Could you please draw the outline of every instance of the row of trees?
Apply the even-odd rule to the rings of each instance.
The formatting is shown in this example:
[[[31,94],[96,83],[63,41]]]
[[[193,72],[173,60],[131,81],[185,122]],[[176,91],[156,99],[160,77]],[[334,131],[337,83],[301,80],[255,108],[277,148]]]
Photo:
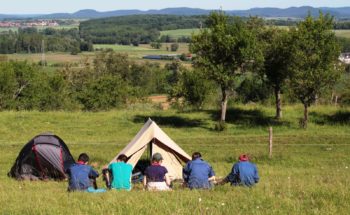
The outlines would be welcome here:
[[[144,101],[150,94],[165,94],[171,92],[177,72],[170,66],[162,67],[158,64],[146,63],[142,64],[136,63],[130,60],[127,55],[122,54],[118,54],[112,51],[105,51],[99,52],[93,60],[88,59],[80,65],[72,65],[68,64],[64,67],[54,72],[50,71],[46,71],[38,65],[25,62],[9,61],[0,62],[0,110],[41,110],[45,111],[50,110],[82,110],[93,111],[106,110],[123,107],[128,104]]]
[[[203,70],[208,78],[215,81],[221,89],[221,114],[220,121],[225,122],[227,103],[230,93],[234,89],[237,78],[248,72],[258,73],[274,90],[276,99],[276,118],[282,118],[281,93],[284,88],[290,88],[294,95],[304,106],[304,117],[302,123],[306,128],[308,120],[308,107],[312,104],[328,89],[333,87],[341,73],[342,67],[339,62],[340,47],[333,31],[333,20],[330,16],[321,14],[317,19],[309,16],[295,27],[285,30],[270,28],[266,29],[260,19],[252,18],[245,22],[238,18],[230,22],[227,16],[222,12],[213,12],[207,20],[208,29],[204,29],[197,35],[193,36],[190,50],[197,55],[194,66]]]
[[[89,41],[81,40],[77,29],[73,29],[65,30],[66,29],[58,30],[49,28],[39,31],[35,28],[26,28],[22,29],[18,29],[18,32],[9,31],[4,33],[0,34],[0,54],[25,53],[41,53],[43,48],[45,52],[46,51],[59,52],[66,52],[77,53],[81,51],[93,51],[93,44]]]
[[[81,38],[87,41],[91,41],[95,44],[121,44],[128,45],[132,44],[135,45],[153,42],[159,39],[162,42],[172,43],[177,42],[191,42],[191,37],[172,38],[171,36],[167,35],[160,36],[160,31],[181,29],[206,28],[207,26],[206,20],[208,15],[192,16],[164,15],[132,15],[130,16],[123,16],[89,20],[80,23],[80,34]],[[265,23],[270,26],[296,26],[299,20],[288,20],[278,19],[276,20],[265,20]],[[350,22],[346,21],[339,21],[332,24],[332,28],[337,29],[350,29]],[[230,23],[235,17],[229,16],[227,18]],[[242,17],[242,22],[247,20],[250,18]]]
[[[116,44],[131,45],[146,44],[158,40],[160,36],[160,31],[167,30],[199,28],[201,23],[203,23],[207,16],[187,16],[165,15],[134,15],[130,16],[125,16],[97,19],[85,21],[80,23],[80,34],[82,39],[89,41],[91,40],[94,44]],[[166,36],[161,38],[161,42],[178,42]],[[181,38],[179,42],[188,40],[188,38]]]

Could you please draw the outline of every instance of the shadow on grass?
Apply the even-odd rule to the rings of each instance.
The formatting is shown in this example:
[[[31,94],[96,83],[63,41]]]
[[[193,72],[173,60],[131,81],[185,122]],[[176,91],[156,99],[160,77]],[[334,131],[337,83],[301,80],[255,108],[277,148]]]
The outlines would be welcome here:
[[[156,116],[154,115],[152,116],[136,115],[133,120],[133,122],[138,123],[144,123],[150,118],[154,121],[159,125],[164,126],[179,127],[177,128],[184,127],[202,127],[203,122],[201,121],[203,120],[195,119],[188,119],[183,117],[177,116]]]
[[[339,111],[332,115],[325,114],[321,114],[316,112],[311,112],[310,115],[312,117],[311,121],[315,123],[321,125],[327,125],[325,124],[332,125],[350,125],[350,112],[346,111]]]
[[[273,117],[267,116],[260,110],[256,109],[252,110],[246,110],[238,108],[231,108],[227,110],[226,117],[226,122],[246,127],[268,126],[289,126],[290,122],[278,120]],[[212,119],[217,121],[220,118],[219,111],[208,111],[211,115]]]

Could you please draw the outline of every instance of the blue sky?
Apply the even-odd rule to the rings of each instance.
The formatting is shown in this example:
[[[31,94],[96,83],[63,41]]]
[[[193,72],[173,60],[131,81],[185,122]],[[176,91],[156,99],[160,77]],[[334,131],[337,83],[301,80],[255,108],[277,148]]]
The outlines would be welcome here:
[[[350,0],[285,0],[210,0],[0,0],[0,13],[5,14],[42,14],[58,12],[75,12],[81,9],[94,9],[100,11],[106,11],[126,9],[138,9],[142,10],[155,9],[159,9],[171,7],[188,7],[208,9],[217,9],[221,7],[224,10],[234,10],[247,9],[255,7],[272,7],[285,8],[293,6],[305,6],[305,5],[317,7],[339,7],[350,6]]]

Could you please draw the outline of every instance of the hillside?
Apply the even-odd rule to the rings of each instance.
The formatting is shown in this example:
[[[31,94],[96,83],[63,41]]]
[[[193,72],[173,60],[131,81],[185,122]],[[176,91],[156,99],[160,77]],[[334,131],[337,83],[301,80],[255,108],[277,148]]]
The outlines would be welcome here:
[[[95,19],[81,22],[80,27],[80,35],[86,40],[90,40],[95,44],[104,44],[102,43],[113,44],[117,43],[127,45],[131,43],[149,43],[156,40],[160,35],[160,31],[164,30],[187,29],[198,28],[200,24],[205,22],[205,16],[187,16],[165,15],[136,15],[132,16],[110,17],[109,18]]]
[[[0,14],[0,19],[7,19],[14,18],[18,19],[23,18],[31,18],[54,19],[89,19],[109,17],[117,16],[134,15],[156,14],[171,15],[207,15],[211,11],[217,9],[204,10],[206,9],[192,8],[181,7],[179,8],[168,8],[157,10],[147,10],[145,11],[132,9],[130,10],[115,10],[103,12],[95,11],[97,10],[87,9],[81,10],[74,13],[60,13],[32,15],[24,15],[16,14],[12,15],[4,14]],[[313,15],[318,15],[319,11],[321,11],[324,13],[328,13],[337,18],[350,18],[350,7],[342,7],[338,8],[326,7],[316,8],[308,6],[301,7],[291,7],[283,9],[279,8],[253,8],[246,10],[224,10],[228,15],[245,16],[277,17],[302,18],[306,16],[309,12]]]

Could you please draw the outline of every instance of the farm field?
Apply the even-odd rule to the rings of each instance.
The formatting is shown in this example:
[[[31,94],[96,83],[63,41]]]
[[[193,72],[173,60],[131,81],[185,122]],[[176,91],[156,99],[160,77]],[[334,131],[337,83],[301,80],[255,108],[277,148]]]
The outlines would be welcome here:
[[[78,62],[82,60],[86,57],[92,56],[95,54],[86,52],[87,53],[82,53],[78,55],[72,55],[68,53],[45,53],[45,57],[46,61],[50,64],[61,63],[69,63]],[[37,62],[41,61],[42,55],[41,53],[38,53],[34,54],[10,54],[6,55],[9,60],[17,60],[22,61],[26,60],[30,62]]]
[[[96,44],[94,45],[94,49],[111,49],[117,52],[124,53],[126,53],[132,57],[141,57],[145,55],[160,54],[178,54],[187,53],[188,51],[188,44],[184,43],[179,43],[179,47],[177,51],[175,52],[167,51],[167,47],[168,47],[170,51],[170,47],[171,43],[162,43],[162,45],[160,49],[156,49],[152,48],[149,44],[141,44],[138,46],[121,45],[105,44]]]
[[[38,28],[36,29],[41,30],[48,28],[59,29],[70,29],[74,28],[78,29],[79,27],[79,25],[75,24],[73,25],[67,25],[51,26],[38,26],[34,28]],[[18,32],[18,27],[1,27],[0,30],[0,32],[8,31],[11,30],[16,32],[17,30]]]
[[[156,60],[144,59],[141,57],[148,55],[167,55],[188,53],[189,51],[189,44],[185,43],[178,43],[179,47],[177,51],[175,52],[167,51],[167,46],[170,50],[171,43],[162,43],[162,47],[160,49],[156,49],[152,48],[149,44],[141,44],[137,47],[133,46],[118,45],[106,44],[98,44],[94,45],[94,49],[111,49],[119,53],[124,53],[128,55],[131,60],[135,60],[137,62],[142,63],[147,62],[158,63],[162,65],[163,65],[172,61],[170,60]],[[189,66],[189,63],[184,62],[185,65]]]
[[[307,130],[299,129],[298,120],[302,115],[303,107],[298,105],[284,107],[284,119],[280,122],[273,120],[274,108],[256,105],[237,105],[228,109],[227,130],[223,132],[214,132],[215,118],[218,110],[206,110],[195,112],[178,112],[174,110],[161,111],[153,108],[148,104],[140,104],[127,109],[104,112],[51,112],[23,111],[19,112],[11,111],[0,112],[0,144],[2,149],[0,153],[0,214],[153,214],[160,211],[164,214],[334,214],[348,214],[350,208],[350,108],[340,108],[328,106],[317,106],[310,109],[310,124]],[[109,162],[136,134],[148,117],[152,118],[165,132],[189,154],[195,151],[200,151],[205,159],[212,165],[218,177],[224,177],[229,171],[240,153],[249,153],[258,167],[261,179],[260,183],[252,189],[239,187],[221,186],[208,191],[202,190],[192,191],[175,186],[175,190],[171,192],[145,192],[137,184],[131,192],[122,192],[112,191],[100,194],[66,193],[67,182],[42,181],[34,182],[12,180],[6,175],[24,144],[40,132],[51,131],[60,136],[67,144],[75,158],[82,152],[88,153],[100,172],[103,165]],[[268,128],[271,124],[274,130],[274,140],[273,157],[269,160],[267,153]],[[98,184],[104,188],[104,183],[99,178]]]
[[[199,31],[199,29],[179,29],[177,30],[161,31],[161,35],[169,35],[170,37],[177,38],[184,36],[188,36],[189,37],[194,31],[194,33],[198,33]],[[340,37],[345,37],[350,38],[350,30],[334,30],[336,35]],[[279,26],[277,27],[283,28],[287,28],[287,26]]]
[[[335,32],[336,36],[341,37],[343,37],[350,38],[350,30],[335,30]]]
[[[151,48],[149,44],[141,44],[139,47],[118,45],[102,44],[94,45],[94,49],[112,49],[116,52],[122,53],[126,53],[131,59],[136,60],[142,62],[147,61],[163,63],[165,62],[169,62],[171,61],[147,60],[141,58],[146,55],[169,54],[180,54],[189,52],[188,48],[188,44],[184,43],[179,43],[179,47],[178,51],[174,52],[167,51],[166,48],[167,46],[170,47],[171,43],[163,43],[161,49],[155,49]],[[84,52],[77,55],[72,55],[69,53],[55,53],[49,52],[45,54],[46,61],[50,64],[61,63],[69,63],[80,62],[86,58],[92,57],[96,54],[93,52]],[[10,60],[17,60],[22,61],[26,60],[32,62],[40,62],[42,55],[40,52],[35,54],[0,54],[0,56],[6,56]]]
[[[188,36],[188,37],[192,35],[192,33],[197,34],[195,33],[199,33],[200,29],[196,28],[198,29],[181,29],[173,30],[161,31],[161,36],[166,35],[168,35],[173,38],[179,38],[183,36]]]
[[[11,30],[12,31],[16,31],[19,29],[16,27],[1,27],[0,29],[0,33],[3,32]]]

